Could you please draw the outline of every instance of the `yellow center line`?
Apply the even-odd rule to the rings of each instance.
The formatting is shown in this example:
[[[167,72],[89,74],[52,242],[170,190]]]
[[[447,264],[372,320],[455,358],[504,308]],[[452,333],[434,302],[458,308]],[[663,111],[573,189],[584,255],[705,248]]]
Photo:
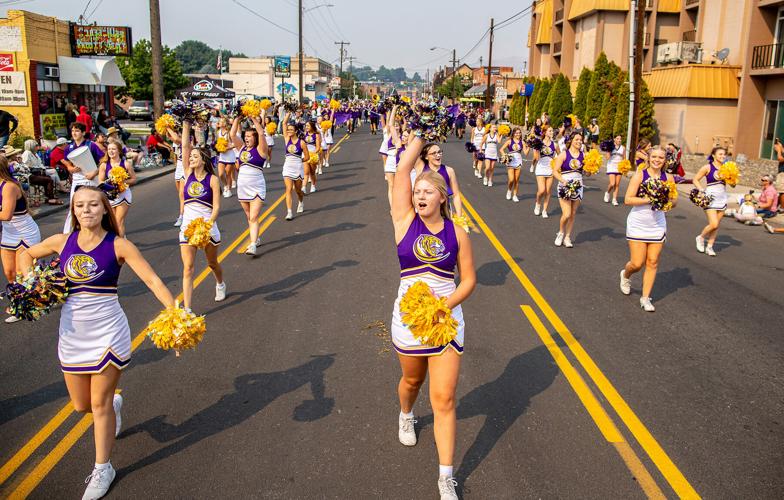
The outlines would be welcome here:
[[[523,271],[500,242],[471,204],[463,197],[463,205],[478,224],[488,239],[541,311],[564,341],[589,377],[595,384],[668,482],[680,498],[701,498],[660,445],[583,348]]]

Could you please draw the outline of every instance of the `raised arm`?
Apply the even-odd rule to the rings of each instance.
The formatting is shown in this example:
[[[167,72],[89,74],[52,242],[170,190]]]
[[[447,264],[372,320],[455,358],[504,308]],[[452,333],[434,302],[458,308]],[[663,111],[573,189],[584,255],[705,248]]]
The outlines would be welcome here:
[[[128,240],[124,238],[115,238],[114,242],[116,255],[125,261],[138,277],[148,288],[155,296],[164,307],[172,307],[176,304],[173,296],[160,278],[142,255],[136,246]]]
[[[235,148],[239,149],[243,147],[243,143],[238,134],[239,132],[239,125],[241,120],[241,116],[237,115],[233,120],[229,135],[233,145]]]
[[[182,157],[183,168],[187,175],[190,171],[190,155],[192,150],[192,146],[190,138],[191,127],[192,127],[191,123],[186,120],[183,124],[182,134],[180,139],[181,143]]]
[[[403,237],[415,214],[412,195],[412,188],[410,174],[423,148],[425,143],[420,137],[416,136],[409,142],[408,146],[402,155],[398,164],[392,191],[392,217],[395,228],[396,241],[400,241]]]
[[[262,110],[260,117],[251,117],[254,127],[257,133],[258,137],[257,151],[263,158],[267,159],[269,156],[269,149],[267,143],[263,124],[263,120],[265,115],[265,110]]]

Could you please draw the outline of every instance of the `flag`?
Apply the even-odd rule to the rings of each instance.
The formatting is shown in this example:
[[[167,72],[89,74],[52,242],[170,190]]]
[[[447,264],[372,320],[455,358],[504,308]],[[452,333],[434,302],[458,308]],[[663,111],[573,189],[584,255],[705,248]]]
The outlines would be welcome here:
[[[216,70],[219,70],[217,71],[222,72],[222,52],[220,49],[217,57]]]

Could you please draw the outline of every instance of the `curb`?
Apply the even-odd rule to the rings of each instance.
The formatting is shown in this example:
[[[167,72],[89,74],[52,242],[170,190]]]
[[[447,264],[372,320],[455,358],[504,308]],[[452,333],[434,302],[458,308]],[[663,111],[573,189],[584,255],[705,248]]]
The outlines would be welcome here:
[[[137,180],[136,187],[147,182],[164,176],[174,171],[176,167],[173,165],[163,167],[147,176],[138,178]],[[70,204],[59,205],[51,206],[47,205],[45,209],[41,209],[33,215],[34,220],[38,220],[59,212],[68,208]]]

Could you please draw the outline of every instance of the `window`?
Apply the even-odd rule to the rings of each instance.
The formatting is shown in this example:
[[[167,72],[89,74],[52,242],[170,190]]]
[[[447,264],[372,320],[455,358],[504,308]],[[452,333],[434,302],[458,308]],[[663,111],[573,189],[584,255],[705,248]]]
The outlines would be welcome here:
[[[760,158],[774,159],[773,142],[776,137],[784,141],[784,101],[771,100],[767,102],[765,114],[764,129],[761,145]]]

